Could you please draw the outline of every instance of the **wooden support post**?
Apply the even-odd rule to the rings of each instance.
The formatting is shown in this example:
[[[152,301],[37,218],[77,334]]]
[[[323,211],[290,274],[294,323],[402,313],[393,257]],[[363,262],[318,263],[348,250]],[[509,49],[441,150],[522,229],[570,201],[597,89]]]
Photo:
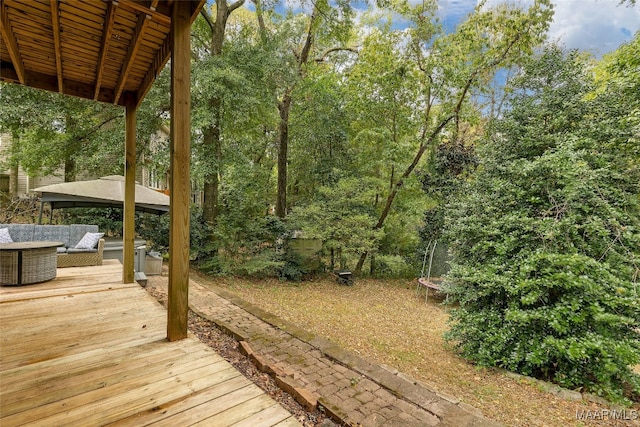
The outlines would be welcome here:
[[[125,170],[123,222],[123,270],[122,279],[123,283],[134,283],[134,250],[135,216],[135,180],[136,158],[136,110],[135,103],[128,103],[126,107],[125,142],[126,147]]]
[[[190,18],[191,2],[175,1],[172,6],[171,33],[171,138],[170,152],[171,162],[170,191],[170,231],[168,313],[167,336],[170,342],[187,338],[189,266],[190,188],[190,38]]]

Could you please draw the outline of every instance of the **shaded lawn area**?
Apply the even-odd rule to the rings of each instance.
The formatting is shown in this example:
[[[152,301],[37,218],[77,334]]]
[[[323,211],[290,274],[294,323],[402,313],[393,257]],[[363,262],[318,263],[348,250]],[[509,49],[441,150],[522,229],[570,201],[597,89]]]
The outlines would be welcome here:
[[[292,284],[274,279],[208,278],[199,275],[201,284],[210,283],[232,292],[247,301],[311,332],[329,339],[369,360],[393,367],[431,385],[441,392],[452,395],[480,409],[485,416],[511,426],[581,426],[585,425],[638,426],[640,421],[623,420],[577,421],[576,411],[608,409],[605,405],[579,401],[570,401],[541,390],[539,386],[526,380],[515,379],[495,370],[476,367],[459,357],[445,344],[442,335],[447,329],[448,307],[441,305],[442,299],[429,297],[429,302],[425,305],[424,292],[416,297],[414,281],[400,280],[357,280],[354,286],[340,286],[330,278]]]

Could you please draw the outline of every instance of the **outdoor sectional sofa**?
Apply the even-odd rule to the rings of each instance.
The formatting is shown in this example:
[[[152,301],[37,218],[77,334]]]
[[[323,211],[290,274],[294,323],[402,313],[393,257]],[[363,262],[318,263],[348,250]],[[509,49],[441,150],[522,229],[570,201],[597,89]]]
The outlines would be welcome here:
[[[98,225],[92,225],[77,224],[67,225],[47,225],[25,224],[0,224],[0,229],[7,228],[11,237],[14,242],[47,241],[59,241],[65,244],[58,248],[57,263],[58,268],[64,267],[85,266],[102,265],[104,245],[105,243],[104,239],[99,239],[96,249],[76,249],[75,246],[83,237],[87,232],[94,233],[98,233]]]

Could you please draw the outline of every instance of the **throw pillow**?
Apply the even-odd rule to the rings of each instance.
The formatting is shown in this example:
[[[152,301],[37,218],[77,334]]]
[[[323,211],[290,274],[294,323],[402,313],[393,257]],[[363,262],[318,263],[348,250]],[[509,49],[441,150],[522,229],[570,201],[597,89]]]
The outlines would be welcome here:
[[[12,243],[13,241],[9,233],[8,228],[3,228],[1,229],[0,230],[0,243]]]
[[[104,235],[104,233],[95,233],[87,232],[82,238],[75,246],[76,249],[94,249],[99,241]]]

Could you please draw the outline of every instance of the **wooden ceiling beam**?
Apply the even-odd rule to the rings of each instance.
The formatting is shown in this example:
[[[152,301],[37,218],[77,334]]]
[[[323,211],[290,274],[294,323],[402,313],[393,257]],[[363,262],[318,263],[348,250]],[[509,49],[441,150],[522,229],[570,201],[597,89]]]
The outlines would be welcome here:
[[[142,102],[160,72],[171,57],[170,36],[167,36],[162,45],[156,53],[156,55],[140,85],[137,92],[138,104]],[[206,0],[191,1],[191,17],[190,22],[193,24]]]
[[[133,12],[140,12],[151,16],[153,20],[161,24],[169,26],[171,21],[169,8],[166,1],[159,5],[158,6],[159,1],[157,0],[143,2],[132,0],[121,0],[121,6]]]
[[[63,93],[63,81],[62,58],[61,52],[60,33],[59,13],[58,6],[58,0],[50,0],[51,18],[53,35],[55,52],[56,68],[57,72],[58,90],[59,93]]]
[[[22,84],[26,84],[25,71],[24,66],[17,43],[12,33],[11,25],[6,6],[2,2],[0,5],[0,31],[5,44],[5,46],[8,51],[12,61],[14,71],[15,71],[17,80]]]
[[[6,57],[2,58],[0,79],[47,90],[119,105],[132,104],[139,105],[170,58],[169,30],[173,5],[177,0],[105,0],[105,5],[100,8],[78,9],[78,16],[84,17],[97,24],[91,34],[100,38],[100,47],[96,46],[93,52],[83,47],[82,51],[90,52],[90,56],[84,55],[82,61],[87,62],[95,58],[95,75],[89,77],[88,82],[80,81],[80,77],[67,78],[66,73],[73,71],[73,76],[79,75],[75,68],[76,58],[71,56],[72,66],[65,62],[62,49],[66,51],[67,45],[62,47],[65,11],[75,15],[74,2],[64,2],[60,0],[42,0],[36,1],[0,0],[0,35]],[[118,29],[118,12],[121,8],[136,15],[136,21],[131,38],[117,72],[108,66],[115,44],[114,35]],[[153,43],[158,43],[154,56],[143,76],[134,76],[141,53],[145,46],[143,41],[149,34],[152,25],[163,35],[153,32]],[[32,26],[34,31],[51,41],[44,46],[40,46],[36,40],[25,39],[14,30],[19,23],[20,28]],[[51,66],[35,64],[33,69],[27,69],[25,62],[27,51],[31,56],[33,51],[51,58]],[[206,0],[183,0],[189,4],[188,12],[193,23]],[[132,90],[130,80],[134,77],[138,85],[138,89]],[[117,87],[105,86],[107,81],[117,81]],[[99,16],[101,21],[95,21],[87,14]],[[69,49],[77,48],[70,44]],[[51,67],[55,58],[55,67]],[[78,30],[73,28],[74,35]],[[117,74],[110,77],[109,73]]]
[[[121,94],[127,81],[128,76],[140,46],[145,31],[151,20],[151,16],[145,12],[140,14],[130,43],[129,44],[127,54],[116,85],[114,103],[118,103]],[[153,5],[156,5],[159,0],[155,0]],[[152,6],[150,7],[153,9],[156,7]]]
[[[52,75],[28,71],[24,76],[28,86],[53,92],[58,92],[58,88],[57,75]],[[64,94],[88,99],[92,99],[94,91],[94,85],[68,79],[64,79]],[[17,72],[10,63],[2,62],[0,65],[0,79],[6,81],[18,82]],[[114,104],[114,91],[109,89],[101,89],[97,101]],[[124,106],[126,102],[132,102],[135,98],[135,93],[128,91],[124,91],[121,96],[118,105]]]
[[[138,90],[137,96],[138,102],[142,101],[150,89],[157,76],[167,63],[171,55],[170,38],[168,35],[161,46],[158,50]]]
[[[116,9],[118,5],[118,1],[116,0],[107,3],[107,8],[105,17],[105,21],[103,25],[103,29],[97,66],[96,67],[96,74],[94,94],[93,99],[97,101],[100,91],[104,70],[104,65],[106,60],[115,20]]]

